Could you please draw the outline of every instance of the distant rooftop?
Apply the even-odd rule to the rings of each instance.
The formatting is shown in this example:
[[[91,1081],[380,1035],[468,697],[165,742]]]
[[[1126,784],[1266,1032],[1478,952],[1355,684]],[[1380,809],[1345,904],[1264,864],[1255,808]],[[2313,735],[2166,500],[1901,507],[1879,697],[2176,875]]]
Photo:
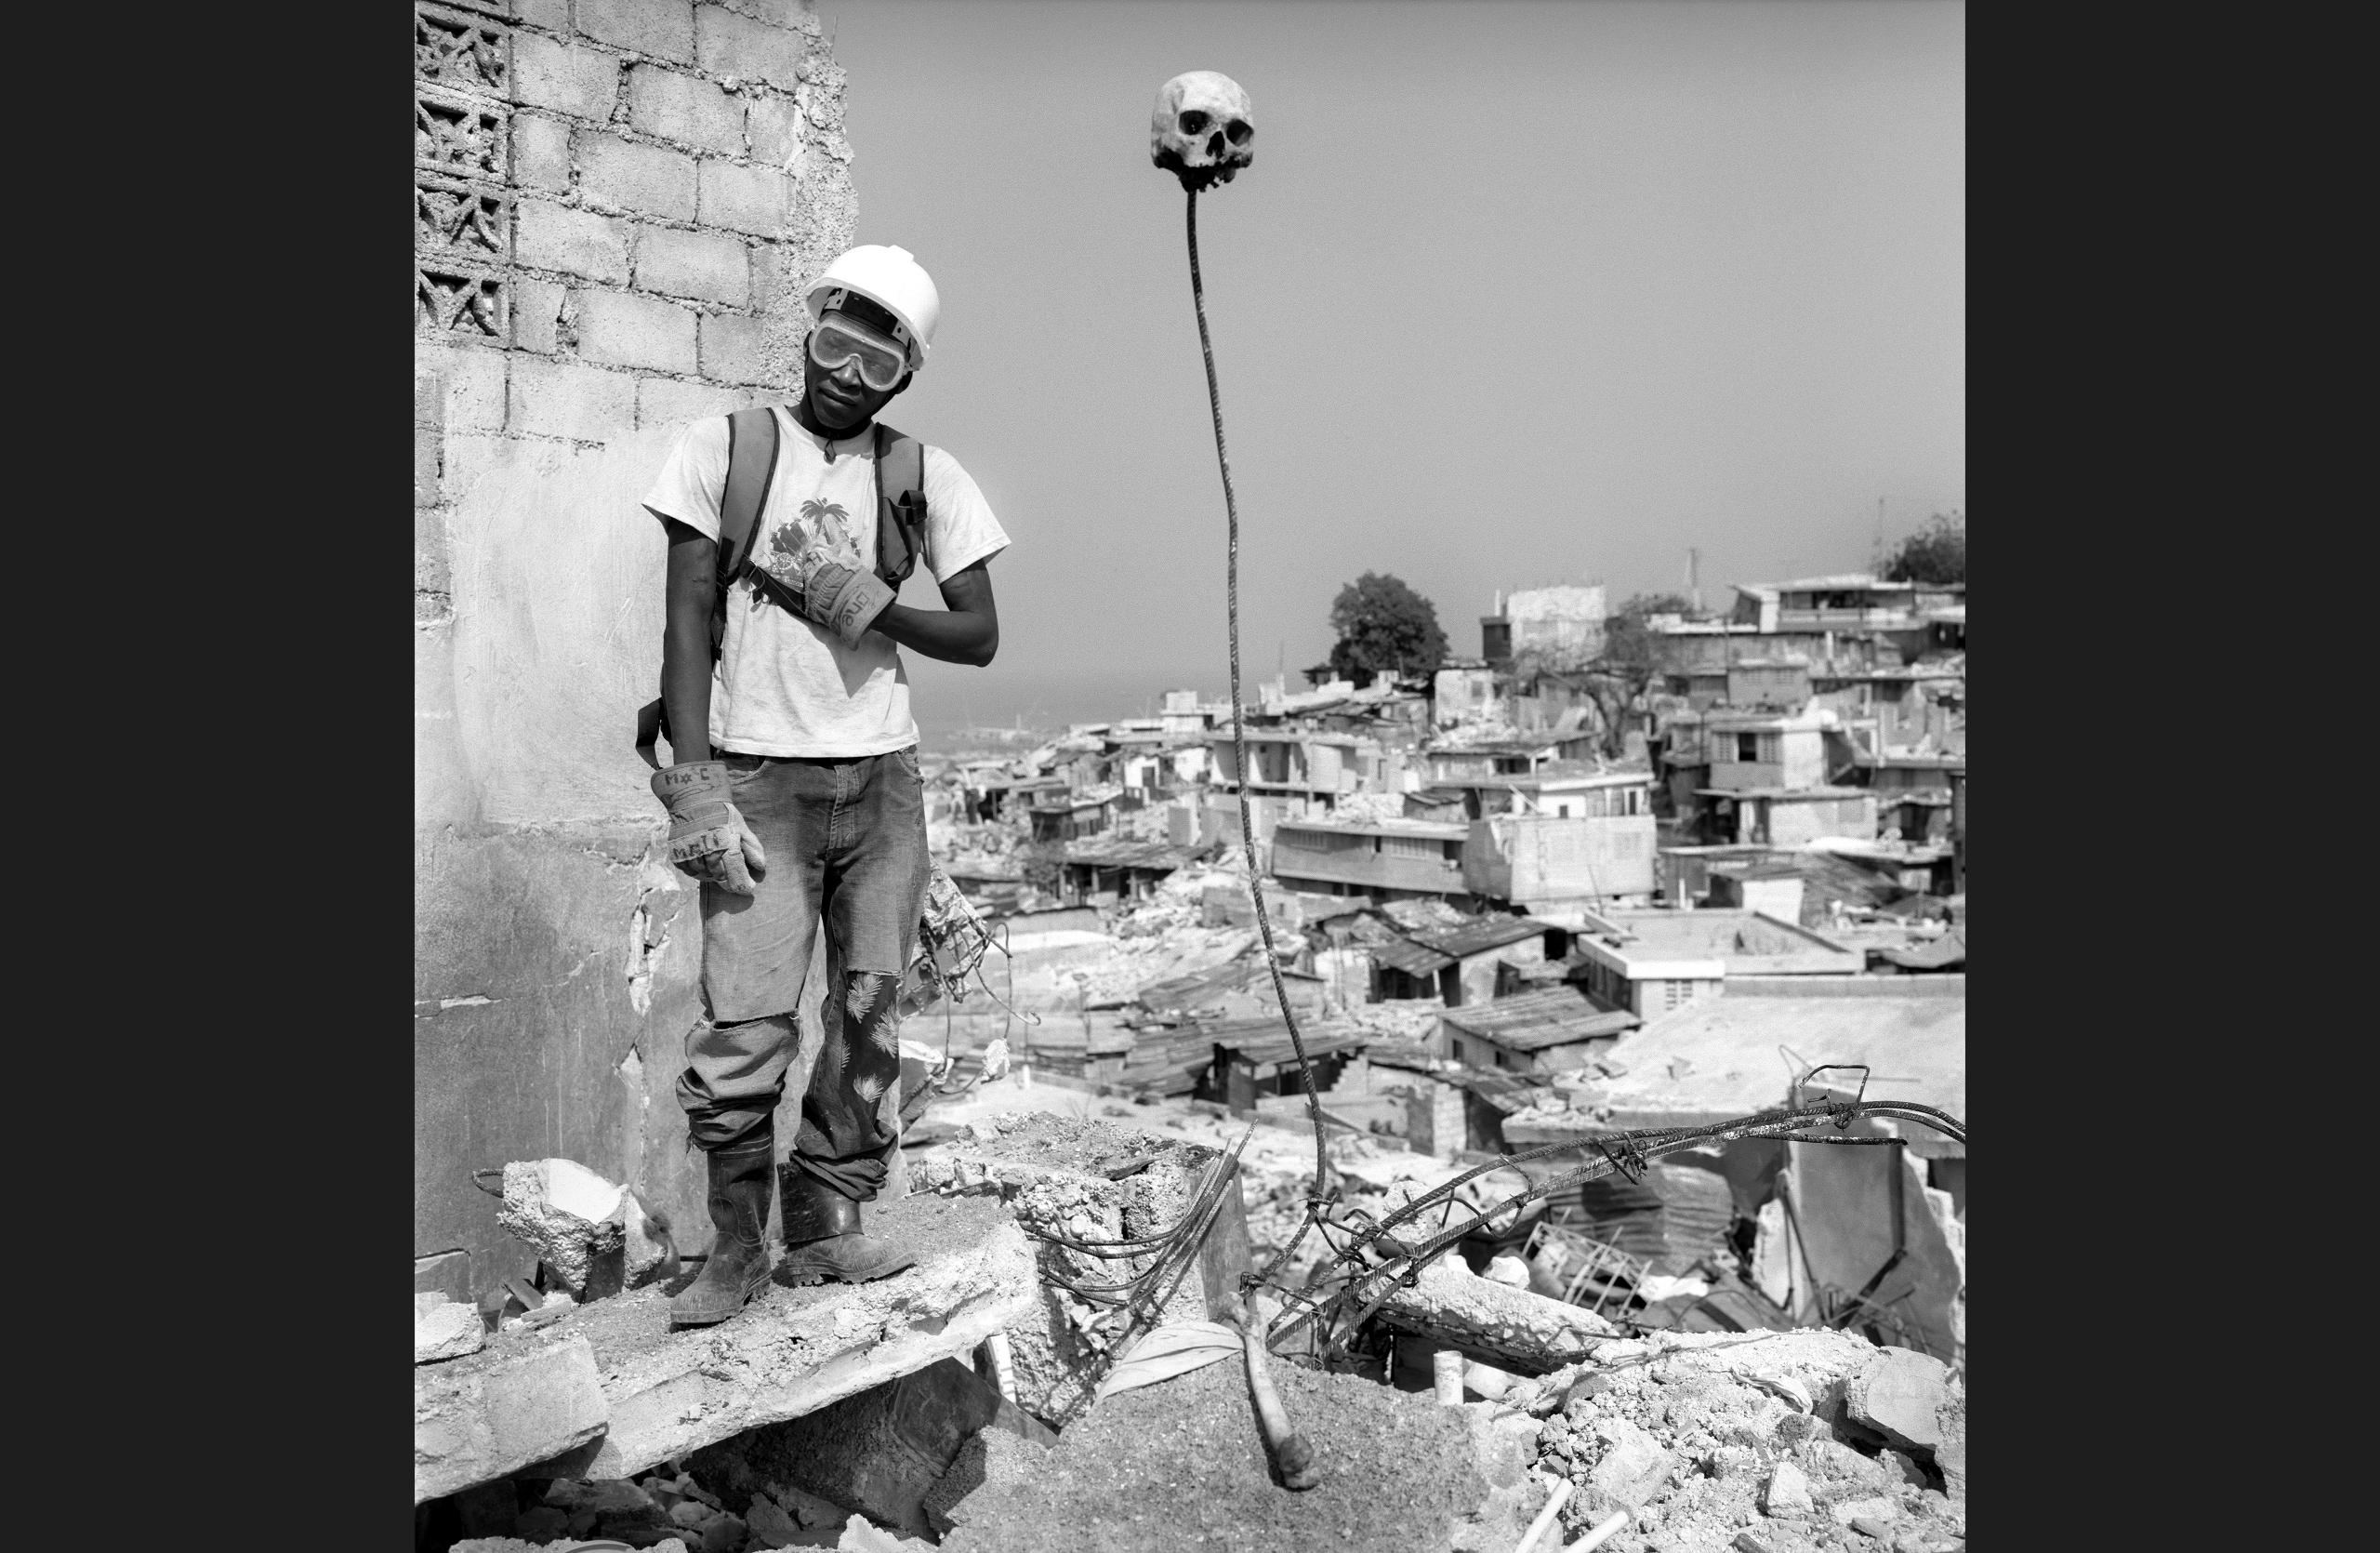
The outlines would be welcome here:
[[[1699,909],[1586,913],[1577,949],[1590,957],[1618,962],[1633,974],[1658,966],[1715,962],[1725,976],[1853,974],[1864,971],[1864,955],[1812,930],[1754,910]]]
[[[1369,820],[1344,820],[1332,818],[1285,819],[1278,822],[1277,830],[1295,830],[1349,834],[1406,836],[1441,840],[1464,840],[1468,834],[1467,825],[1461,823],[1390,817]]]
[[[1488,1004],[1448,1009],[1441,1017],[1447,1026],[1491,1042],[1514,1052],[1531,1052],[1580,1041],[1617,1035],[1643,1023],[1637,1015],[1626,1011],[1606,1011],[1596,1006],[1578,988],[1564,986],[1495,1000]]]

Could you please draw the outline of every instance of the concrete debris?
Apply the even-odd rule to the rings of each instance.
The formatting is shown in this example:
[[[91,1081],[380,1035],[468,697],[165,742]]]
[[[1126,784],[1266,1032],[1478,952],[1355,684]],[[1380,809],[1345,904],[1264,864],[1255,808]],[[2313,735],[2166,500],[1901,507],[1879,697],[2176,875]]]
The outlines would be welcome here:
[[[1623,1508],[1634,1512],[1661,1490],[1677,1469],[1677,1462],[1650,1434],[1623,1416],[1597,1417],[1588,1430],[1595,1463],[1586,1477],[1583,1509],[1591,1520],[1600,1520],[1614,1510]]]
[[[508,1162],[503,1169],[503,1201],[497,1222],[537,1256],[555,1281],[581,1299],[615,1293],[627,1283],[625,1205],[631,1201],[625,1188],[566,1158]]]
[[[1762,1512],[1772,1517],[1784,1518],[1809,1514],[1815,1507],[1806,1475],[1790,1461],[1778,1463],[1772,1470],[1761,1494],[1760,1505]]]
[[[416,1364],[458,1358],[479,1351],[486,1343],[485,1324],[478,1309],[469,1304],[446,1300],[443,1295],[433,1293],[416,1295]]]
[[[1485,1356],[1525,1372],[1539,1372],[1577,1360],[1598,1340],[1618,1337],[1617,1327],[1581,1307],[1474,1275],[1451,1252],[1425,1267],[1413,1288],[1395,1287],[1381,1308],[1381,1317],[1395,1328]]]
[[[1317,1487],[1292,1494],[1274,1484],[1240,1367],[1221,1363],[1098,1402],[1046,1451],[992,1430],[980,1437],[990,1446],[985,1483],[952,1507],[943,1553],[1273,1553],[1278,1549],[1331,1548],[1355,1553],[1443,1553],[1457,1546],[1508,1553],[1546,1494],[1527,1476],[1517,1446],[1509,1459],[1523,1490],[1516,1514],[1494,1516],[1491,1532],[1461,1536],[1490,1496],[1476,1465],[1470,1410],[1437,1407],[1427,1395],[1403,1392],[1352,1374],[1327,1374],[1280,1363],[1272,1371],[1285,1407],[1316,1449],[1321,1471]]]
[[[1221,1150],[1176,1137],[1136,1131],[1090,1118],[1012,1111],[976,1116],[960,1137],[919,1151],[909,1162],[911,1188],[951,1197],[996,1196],[1025,1227],[1085,1241],[1152,1237],[1172,1227],[1187,1213],[1202,1175]],[[1109,1309],[1064,1286],[1122,1282],[1150,1267],[1154,1254],[1110,1261],[1037,1240],[1038,1317],[1007,1325],[1016,1403],[1035,1417],[1052,1418],[1079,1401],[1109,1358],[1116,1322],[1104,1319]],[[1250,1262],[1248,1218],[1238,1192],[1227,1192],[1202,1257],[1154,1310],[1157,1322],[1178,1323],[1221,1319]],[[1115,1161],[1150,1161],[1118,1180],[1106,1173]]]
[[[604,1434],[609,1412],[593,1351],[583,1335],[540,1332],[443,1363],[416,1368],[416,1502],[449,1494],[584,1446]]]
[[[1964,1437],[1964,1404],[1950,1394],[1949,1370],[1938,1360],[1903,1348],[1885,1348],[1846,1384],[1844,1403],[1851,1417],[1895,1445],[1929,1459],[1946,1440]]]
[[[1894,1447],[1853,1415],[1847,1396],[1862,1376],[1871,1376],[1870,1397],[1891,1394],[1884,1383],[1905,1359],[1848,1334],[1805,1329],[1745,1334],[1652,1333],[1646,1339],[1600,1344],[1590,1359],[1514,1388],[1524,1411],[1544,1410],[1537,1467],[1570,1478],[1581,1490],[1561,1518],[1574,1535],[1615,1507],[1630,1507],[1633,1519],[1607,1545],[1618,1553],[1736,1546],[1746,1531],[1769,1553],[1809,1553],[1868,1541],[1851,1523],[1861,1518],[1889,1531],[1886,1546],[1958,1547],[1965,1531],[1962,1504],[1941,1491],[1922,1453]],[[1963,1427],[1964,1400],[1950,1378],[1943,1417]]]

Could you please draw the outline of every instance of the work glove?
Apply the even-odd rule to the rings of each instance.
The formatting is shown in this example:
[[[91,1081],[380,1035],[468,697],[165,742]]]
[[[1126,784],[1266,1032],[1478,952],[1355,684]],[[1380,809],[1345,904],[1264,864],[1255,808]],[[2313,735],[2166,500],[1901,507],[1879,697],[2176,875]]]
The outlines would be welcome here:
[[[730,799],[730,778],[724,763],[711,761],[678,763],[656,773],[651,780],[652,790],[668,810],[671,822],[667,846],[669,861],[692,877],[740,896],[754,896],[756,881],[765,877],[766,861],[763,848]]]
[[[835,634],[846,647],[856,647],[868,629],[897,595],[872,572],[832,560],[816,549],[805,547],[789,554],[779,549],[760,567],[789,594],[804,617]]]

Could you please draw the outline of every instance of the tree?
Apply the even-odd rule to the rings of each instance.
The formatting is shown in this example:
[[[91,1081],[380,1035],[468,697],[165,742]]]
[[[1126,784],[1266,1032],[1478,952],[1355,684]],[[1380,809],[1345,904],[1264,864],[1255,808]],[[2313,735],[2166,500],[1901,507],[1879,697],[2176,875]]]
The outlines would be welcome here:
[[[1624,734],[1631,725],[1628,714],[1639,697],[1646,694],[1659,670],[1655,638],[1646,622],[1652,615],[1689,613],[1691,607],[1687,599],[1674,593],[1641,594],[1633,595],[1606,618],[1602,649],[1586,669],[1586,689],[1603,713],[1606,752],[1617,756],[1624,747]]]
[[[1905,538],[1887,560],[1881,573],[1883,580],[1936,584],[1965,582],[1965,538],[1963,514],[1934,513],[1927,526]]]
[[[1329,667],[1362,688],[1382,673],[1433,674],[1446,657],[1447,639],[1437,621],[1434,605],[1393,575],[1368,573],[1340,591],[1330,611],[1330,626],[1339,637],[1329,657]]]

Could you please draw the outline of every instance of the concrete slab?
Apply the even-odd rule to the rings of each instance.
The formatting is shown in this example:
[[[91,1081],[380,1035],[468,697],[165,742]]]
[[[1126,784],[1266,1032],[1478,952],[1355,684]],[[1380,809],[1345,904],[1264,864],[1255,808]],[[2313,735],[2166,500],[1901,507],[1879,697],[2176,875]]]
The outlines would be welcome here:
[[[416,1503],[463,1490],[591,1442],[603,1434],[609,1413],[593,1350],[584,1336],[549,1329],[508,1334],[512,1340],[456,1361],[416,1368]]]
[[[917,1254],[918,1266],[892,1278],[866,1285],[774,1286],[738,1315],[715,1328],[671,1331],[668,1322],[668,1299],[687,1279],[597,1301],[539,1333],[578,1338],[590,1347],[608,1410],[608,1429],[582,1448],[532,1462],[536,1476],[621,1479],[755,1427],[795,1417],[959,1354],[1030,1314],[1038,1296],[1031,1249],[1013,1218],[992,1201],[918,1196],[866,1207],[863,1218],[868,1232]],[[489,1355],[497,1355],[526,1334],[503,1334],[491,1340]]]

